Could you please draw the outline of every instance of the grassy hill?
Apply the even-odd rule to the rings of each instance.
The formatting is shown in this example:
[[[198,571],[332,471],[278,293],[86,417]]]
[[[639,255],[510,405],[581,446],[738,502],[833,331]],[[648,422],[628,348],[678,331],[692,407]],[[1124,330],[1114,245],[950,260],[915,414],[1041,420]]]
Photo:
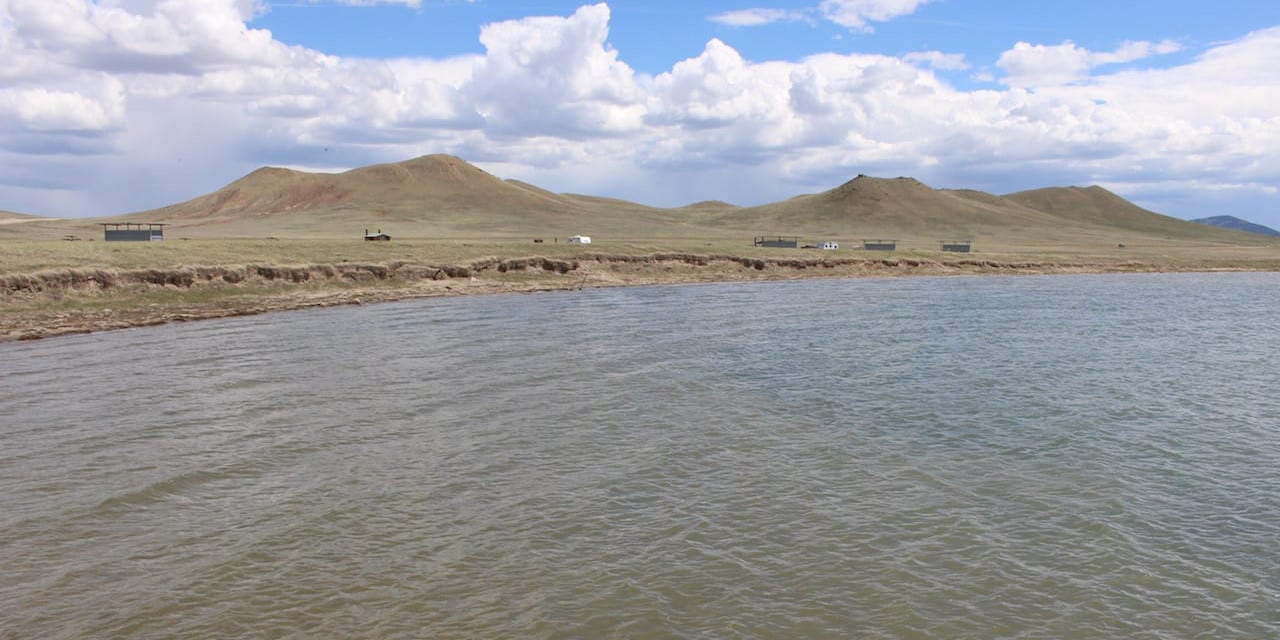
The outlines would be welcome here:
[[[60,238],[65,234],[100,237],[99,222],[159,222],[168,224],[167,238],[358,239],[366,229],[385,231],[394,237],[450,241],[528,242],[584,234],[605,241],[639,242],[658,247],[695,246],[745,246],[757,235],[796,235],[808,242],[834,239],[849,248],[862,239],[893,238],[905,249],[936,250],[938,240],[972,240],[979,249],[989,251],[1090,255],[1124,246],[1158,257],[1164,249],[1195,250],[1202,247],[1273,247],[1276,241],[1260,236],[1195,224],[1147,211],[1100,187],[1055,187],[1000,196],[979,191],[934,189],[913,179],[859,176],[831,190],[758,206],[740,207],[722,201],[704,201],[677,208],[659,208],[622,200],[587,195],[555,193],[521,181],[504,180],[451,155],[430,155],[398,163],[380,164],[328,175],[265,166],[209,194],[163,208],[106,218],[0,224],[0,237]]]
[[[822,193],[799,196],[777,203],[725,211],[709,217],[709,222],[721,227],[759,230],[763,233],[800,234],[839,237],[913,239],[931,242],[938,239],[971,239],[996,236],[1018,238],[1036,237],[1053,224],[1052,216],[987,194],[954,192],[933,189],[911,178],[888,179],[859,176],[845,184]]]
[[[33,222],[48,219],[37,216],[4,210],[0,210],[0,224],[17,224]]]
[[[1204,226],[1163,215],[1144,209],[1101,187],[1052,187],[1009,194],[1004,198],[1057,217],[1064,225],[1089,225],[1103,228],[1119,238],[1132,237],[1221,242],[1229,243],[1249,241],[1244,237],[1234,232],[1215,229],[1206,230]]]
[[[54,218],[47,218],[4,210],[0,210],[0,239],[10,238],[15,239],[38,237],[61,237],[75,232],[68,230],[70,221]],[[80,228],[89,229],[90,225],[80,224]]]
[[[367,229],[381,229],[395,236],[430,237],[499,237],[591,235],[613,230],[643,236],[667,230],[680,219],[661,210],[627,202],[553,193],[526,183],[498,178],[458,158],[434,154],[399,163],[368,166],[336,174],[307,173],[278,168],[262,168],[213,193],[171,206],[118,217],[112,220],[164,222],[173,225],[171,232],[195,236],[231,236],[354,237]]]

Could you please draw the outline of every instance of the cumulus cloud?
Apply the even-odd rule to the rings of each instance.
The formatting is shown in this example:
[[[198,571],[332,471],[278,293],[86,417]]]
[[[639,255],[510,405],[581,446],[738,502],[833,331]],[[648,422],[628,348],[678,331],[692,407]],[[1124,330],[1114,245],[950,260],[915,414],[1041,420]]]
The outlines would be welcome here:
[[[0,89],[0,114],[6,115],[3,121],[17,124],[17,128],[30,132],[100,132],[120,127],[124,119],[124,94],[120,83],[111,78],[97,78],[97,86],[83,86],[78,91],[56,90],[34,87]]]
[[[1181,50],[1181,44],[1167,40],[1157,43],[1143,41],[1123,43],[1115,52],[1096,52],[1085,49],[1070,41],[1057,45],[1036,45],[1020,42],[1000,56],[997,65],[1006,72],[1005,82],[1012,86],[1025,87],[1067,84],[1087,77],[1089,71],[1098,66],[1131,62],[1157,55],[1169,54]]]
[[[541,17],[490,24],[482,29],[480,39],[487,53],[476,65],[464,92],[494,132],[534,135],[544,134],[578,136],[592,132],[605,135],[632,130],[640,125],[644,96],[631,68],[619,60],[617,52],[606,45],[610,9],[602,3],[581,7],[569,18]]]
[[[610,11],[606,4],[585,5],[571,14],[489,23],[480,34],[483,53],[449,58],[359,59],[285,45],[248,24],[260,4],[246,0],[0,1],[0,192],[0,208],[59,215],[107,214],[158,206],[210,191],[262,164],[353,166],[435,152],[455,153],[505,174],[555,189],[606,194],[662,205],[716,198],[747,204],[833,186],[859,172],[915,176],[941,186],[970,186],[1001,191],[1052,184],[1100,182],[1149,194],[1154,185],[1216,184],[1233,193],[1259,193],[1280,183],[1280,121],[1274,114],[1274,97],[1280,90],[1280,27],[1211,47],[1192,61],[1163,70],[1107,67],[1177,50],[1173,42],[1137,42],[1095,53],[1069,42],[1054,46],[1017,44],[997,63],[1007,87],[964,91],[936,77],[934,69],[965,69],[970,62],[960,55],[928,50],[895,56],[828,53],[792,61],[750,61],[723,40],[711,39],[702,50],[652,77],[635,72],[608,43]],[[915,10],[921,1],[824,3],[823,10],[855,27]],[[34,180],[35,174],[87,176],[73,183]]]
[[[676,63],[671,72],[661,74],[654,79],[647,111],[650,123],[682,125],[693,129],[715,128],[746,120],[763,120],[784,107],[786,80],[783,66],[779,65],[768,68],[748,64],[736,50],[717,38],[708,43],[700,56]]]
[[[285,62],[289,48],[273,40],[269,31],[248,29],[246,23],[260,7],[257,3],[244,0],[141,0],[131,3],[87,2],[83,0],[7,0],[5,8],[12,26],[11,38],[26,45],[27,53],[39,55],[51,63],[83,70],[88,69],[117,73],[135,72],[196,74],[213,68],[246,65],[272,66]]]

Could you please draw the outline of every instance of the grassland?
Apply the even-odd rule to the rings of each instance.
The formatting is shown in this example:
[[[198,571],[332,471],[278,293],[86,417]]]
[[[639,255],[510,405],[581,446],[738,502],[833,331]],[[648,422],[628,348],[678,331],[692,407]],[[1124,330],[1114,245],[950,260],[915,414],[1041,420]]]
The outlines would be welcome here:
[[[1217,270],[1280,270],[1280,239],[1194,224],[1147,211],[1099,187],[1061,187],[1000,196],[975,191],[934,189],[908,178],[883,179],[860,176],[830,190],[749,208],[711,201],[670,209],[592,196],[552,193],[529,184],[497,178],[455,157],[428,156],[404,162],[360,168],[340,174],[312,174],[275,168],[260,169],[211,194],[159,209],[103,219],[52,219],[6,213],[0,223],[0,341],[279,310],[417,297],[668,283],[866,276]],[[165,242],[104,243],[100,222],[166,223]],[[839,241],[842,250],[768,249],[751,245],[756,235],[793,235],[806,244]],[[857,250],[864,238],[895,238],[898,252]],[[939,240],[972,240],[974,254],[941,253]],[[363,242],[363,229],[388,231],[392,242]],[[575,246],[562,241],[572,234],[592,235],[596,244]]]
[[[365,303],[416,297],[529,292],[553,289],[698,282],[911,275],[1090,273],[1138,271],[1230,270],[1280,270],[1280,252],[1273,247],[1164,242],[1122,248],[1063,244],[1034,247],[993,245],[971,254],[942,254],[931,240],[904,240],[896,252],[794,250],[758,248],[739,240],[709,237],[606,242],[588,245],[508,240],[451,240],[405,239],[384,243],[339,239],[199,239],[144,243],[110,243],[99,241],[0,240],[0,340],[27,339],[53,335],[302,308]]]

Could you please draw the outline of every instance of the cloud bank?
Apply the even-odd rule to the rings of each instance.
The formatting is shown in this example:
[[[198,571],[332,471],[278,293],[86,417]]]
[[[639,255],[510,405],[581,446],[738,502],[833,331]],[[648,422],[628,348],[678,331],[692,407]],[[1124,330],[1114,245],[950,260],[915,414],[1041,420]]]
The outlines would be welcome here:
[[[608,43],[610,7],[587,4],[568,16],[532,17],[486,25],[479,36],[485,53],[451,58],[357,59],[286,45],[250,25],[261,6],[250,0],[0,0],[0,123],[0,208],[54,215],[104,215],[169,204],[212,190],[263,164],[336,169],[436,152],[454,153],[504,175],[560,190],[595,193],[666,206],[713,198],[751,204],[833,186],[856,174],[913,175],[937,186],[970,186],[999,192],[1046,185],[1100,183],[1169,213],[1212,214],[1208,207],[1278,202],[1280,127],[1273,100],[1280,92],[1280,28],[1261,30],[1208,49],[1186,64],[1164,69],[1134,69],[1125,64],[1176,50],[1177,43],[1129,42],[1113,51],[1091,52],[1070,42],[1054,45],[1016,43],[995,62],[1003,88],[960,90],[937,75],[937,70],[968,68],[965,57],[931,50],[893,56],[830,53],[792,61],[750,61],[720,39],[655,77],[635,72]],[[825,15],[856,28],[915,10],[921,1],[827,1],[820,6]]]

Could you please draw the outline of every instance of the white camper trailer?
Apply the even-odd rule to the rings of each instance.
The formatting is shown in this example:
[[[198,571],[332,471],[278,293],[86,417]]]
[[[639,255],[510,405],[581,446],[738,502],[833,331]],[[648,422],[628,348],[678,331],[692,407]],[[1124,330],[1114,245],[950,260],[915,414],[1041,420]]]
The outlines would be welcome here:
[[[592,240],[589,236],[575,235],[577,236],[572,236],[567,239],[567,243],[587,244],[591,244]]]

